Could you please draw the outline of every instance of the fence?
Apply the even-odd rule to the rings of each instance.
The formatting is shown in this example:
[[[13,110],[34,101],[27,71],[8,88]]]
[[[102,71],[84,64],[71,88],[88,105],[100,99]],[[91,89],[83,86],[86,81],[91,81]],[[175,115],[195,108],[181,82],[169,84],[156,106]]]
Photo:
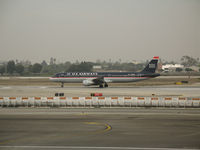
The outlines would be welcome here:
[[[31,107],[46,107],[44,106],[53,107],[193,107],[197,108],[200,107],[200,98],[178,97],[0,97],[0,106],[3,107],[16,107],[20,106]]]

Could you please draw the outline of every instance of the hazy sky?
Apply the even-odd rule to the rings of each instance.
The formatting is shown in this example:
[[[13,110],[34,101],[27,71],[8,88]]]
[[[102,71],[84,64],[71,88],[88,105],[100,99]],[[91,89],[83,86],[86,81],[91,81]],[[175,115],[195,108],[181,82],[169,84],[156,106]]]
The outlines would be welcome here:
[[[195,57],[200,57],[200,0],[0,0],[0,61],[13,59],[37,61],[49,60],[53,55],[59,62],[80,60],[81,61],[94,61],[98,59],[105,60],[117,60],[121,59],[122,61],[141,60],[151,59],[155,54],[166,60],[179,60],[183,55],[187,55]]]

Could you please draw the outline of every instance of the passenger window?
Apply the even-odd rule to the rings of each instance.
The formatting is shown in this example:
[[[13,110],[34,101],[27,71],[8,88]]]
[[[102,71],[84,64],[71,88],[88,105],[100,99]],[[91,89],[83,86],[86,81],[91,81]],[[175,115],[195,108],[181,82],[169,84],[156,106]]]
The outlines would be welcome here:
[[[60,77],[64,77],[64,74],[60,74]]]

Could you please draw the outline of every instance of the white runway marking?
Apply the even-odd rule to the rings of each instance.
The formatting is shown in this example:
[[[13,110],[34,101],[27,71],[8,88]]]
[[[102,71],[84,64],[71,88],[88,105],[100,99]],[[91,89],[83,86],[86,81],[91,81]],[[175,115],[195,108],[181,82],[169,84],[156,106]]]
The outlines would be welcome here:
[[[1,89],[11,89],[11,87],[1,87]]]
[[[199,149],[194,149],[178,148],[149,148],[133,147],[91,147],[87,146],[89,147],[85,146],[0,146],[0,148],[24,148],[28,149],[26,148],[30,149],[28,148],[33,149],[114,149],[119,150],[117,149],[130,150],[197,150]]]
[[[39,87],[42,89],[46,89],[48,87]]]

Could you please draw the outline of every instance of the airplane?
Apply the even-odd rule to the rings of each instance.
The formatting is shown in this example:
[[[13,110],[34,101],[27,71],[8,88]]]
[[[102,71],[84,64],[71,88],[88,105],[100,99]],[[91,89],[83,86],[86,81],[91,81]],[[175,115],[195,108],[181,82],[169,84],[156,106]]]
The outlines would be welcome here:
[[[153,58],[145,68],[140,72],[68,72],[58,73],[54,75],[55,76],[49,78],[51,82],[52,81],[55,82],[59,82],[61,83],[61,87],[64,87],[64,83],[83,83],[84,86],[98,85],[100,88],[107,87],[108,87],[108,83],[118,83],[131,82],[135,82],[152,78],[154,78],[161,75],[159,73],[155,73],[157,68],[157,65],[159,57],[158,56],[154,56]]]

